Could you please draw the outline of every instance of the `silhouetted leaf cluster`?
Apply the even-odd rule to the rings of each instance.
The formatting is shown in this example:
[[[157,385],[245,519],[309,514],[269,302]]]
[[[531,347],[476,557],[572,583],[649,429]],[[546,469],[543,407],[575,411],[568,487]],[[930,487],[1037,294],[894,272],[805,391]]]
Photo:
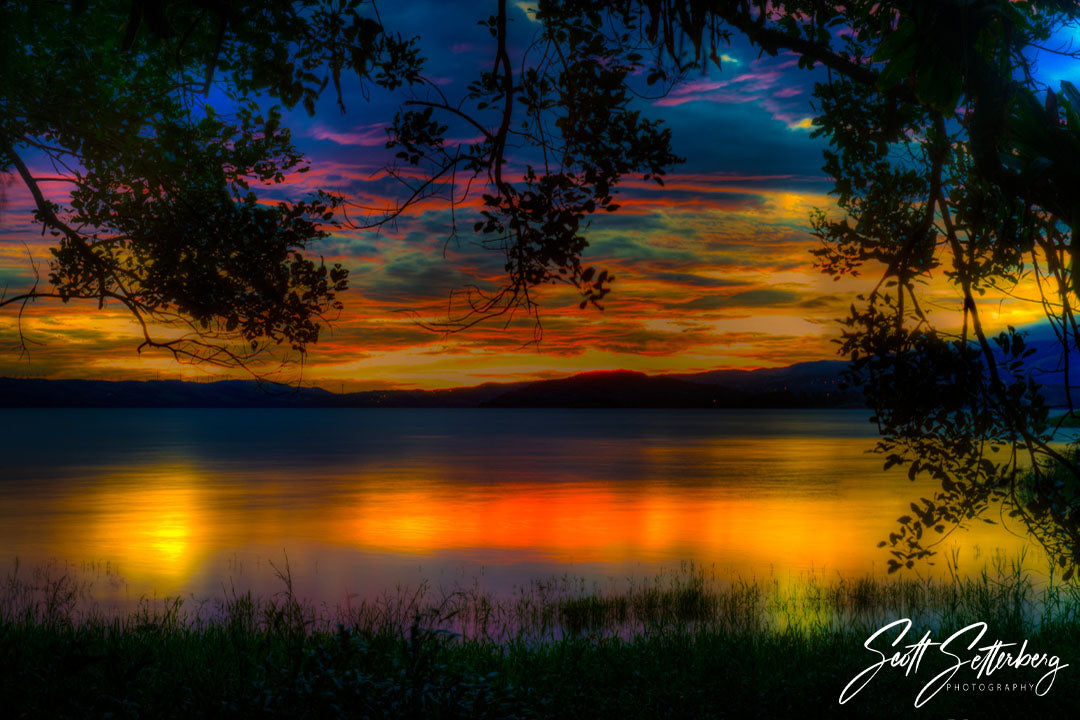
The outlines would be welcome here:
[[[801,67],[825,67],[826,79],[815,86],[815,136],[826,139],[825,164],[841,213],[817,211],[810,220],[821,245],[815,252],[821,270],[837,279],[867,271],[881,276],[877,285],[852,305],[839,348],[852,362],[847,382],[863,389],[881,430],[885,467],[906,466],[909,478],[932,477],[941,490],[912,504],[883,545],[891,551],[890,571],[932,556],[938,539],[951,530],[970,521],[998,522],[987,516],[993,508],[1035,535],[1069,579],[1080,562],[1080,508],[1076,490],[1080,474],[1075,445],[1064,451],[1039,385],[1060,384],[1068,414],[1074,415],[1072,367],[1080,349],[1080,328],[1075,317],[1080,275],[1074,273],[1080,213],[1080,92],[1066,80],[1054,89],[1037,80],[1032,59],[1038,48],[1080,60],[1075,47],[1047,47],[1056,30],[1080,19],[1080,7],[1069,1],[1013,2],[1006,0],[857,0],[840,4],[813,1],[721,0],[696,4],[667,0],[624,0],[607,3],[614,13],[650,27],[650,39],[681,62],[704,63],[732,33],[741,33],[764,53],[794,52]],[[1053,358],[1038,360],[1013,327],[993,338],[983,326],[991,303],[979,302],[990,290],[1038,302],[1059,345]],[[930,283],[944,277],[953,295],[945,299]],[[934,310],[949,310],[944,329],[935,321]],[[678,40],[688,37],[694,42],[680,55]]]
[[[447,201],[455,212],[450,238],[458,238],[456,208],[473,193],[480,192],[481,209],[471,228],[481,244],[504,254],[506,282],[495,290],[473,288],[465,295],[466,307],[434,326],[443,330],[459,330],[491,317],[536,310],[533,288],[550,283],[570,284],[581,292],[581,307],[600,306],[614,278],[609,271],[585,265],[582,258],[589,244],[584,234],[593,213],[618,211],[618,184],[632,174],[661,185],[668,168],[681,160],[670,151],[670,132],[632,107],[636,91],[630,77],[648,66],[654,68],[649,85],[669,73],[645,61],[636,25],[607,23],[610,17],[599,4],[540,2],[535,13],[540,26],[523,58],[510,60],[507,2],[498,0],[496,14],[481,22],[493,40],[493,69],[481,72],[461,98],[451,100],[434,84],[406,101],[391,127],[387,147],[395,149],[403,167],[390,169],[407,187],[407,197],[389,213],[372,219],[372,225],[391,221],[412,206],[436,197]],[[451,122],[463,126],[476,136],[460,142],[446,139]],[[420,179],[406,168],[419,168]]]
[[[101,0],[81,3],[6,3],[0,10],[0,41],[4,71],[0,80],[0,170],[15,173],[34,197],[36,221],[57,240],[48,274],[51,289],[34,287],[24,294],[0,299],[4,305],[51,297],[121,303],[139,322],[145,347],[165,348],[181,361],[247,366],[263,348],[280,344],[300,353],[319,338],[327,313],[341,308],[337,295],[346,288],[347,270],[311,254],[312,244],[327,236],[342,198],[318,190],[306,199],[269,200],[272,187],[280,199],[288,181],[309,167],[282,121],[281,108],[301,104],[312,114],[319,95],[331,85],[343,110],[342,72],[390,88],[416,81],[420,61],[413,43],[388,35],[360,0],[246,2]],[[42,187],[58,181],[71,190],[70,199],[58,205]],[[52,164],[60,178],[40,176],[41,165]]]

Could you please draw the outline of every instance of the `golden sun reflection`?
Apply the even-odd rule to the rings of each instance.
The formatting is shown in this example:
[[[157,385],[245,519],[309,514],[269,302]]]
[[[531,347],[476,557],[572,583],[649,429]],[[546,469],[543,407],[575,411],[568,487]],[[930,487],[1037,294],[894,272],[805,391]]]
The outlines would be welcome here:
[[[208,506],[199,476],[183,466],[156,466],[145,468],[137,474],[105,475],[97,483],[72,497],[68,502],[89,517],[79,523],[79,528],[58,528],[68,557],[83,557],[88,553],[99,558],[108,558],[129,581],[151,585],[161,592],[171,592],[187,582],[207,551]]]

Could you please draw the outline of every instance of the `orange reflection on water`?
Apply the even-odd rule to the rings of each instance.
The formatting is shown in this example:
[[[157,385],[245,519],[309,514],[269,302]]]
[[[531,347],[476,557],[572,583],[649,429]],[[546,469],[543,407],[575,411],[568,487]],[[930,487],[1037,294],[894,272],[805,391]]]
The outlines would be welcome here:
[[[326,526],[330,540],[370,551],[429,556],[444,551],[465,551],[490,563],[534,559],[556,562],[676,562],[687,559],[711,563],[746,576],[815,568],[861,573],[883,569],[887,555],[875,545],[892,527],[893,490],[871,494],[787,497],[773,493],[737,492],[725,487],[681,488],[670,485],[601,486],[582,484],[501,483],[487,487],[416,483],[406,490],[381,486],[377,492],[360,492],[338,509]],[[1018,552],[1025,542],[986,525],[963,535],[964,544]]]
[[[863,559],[864,554],[850,543],[855,532],[850,526],[844,533],[820,533],[807,528],[807,520],[821,509],[781,500],[741,499],[722,493],[672,491],[671,486],[636,488],[623,492],[587,485],[558,485],[549,487],[518,483],[498,485],[496,493],[473,488],[436,486],[398,491],[383,488],[377,497],[360,495],[352,505],[342,510],[335,524],[341,534],[339,540],[367,549],[428,555],[450,549],[524,552],[550,560],[568,562],[647,560],[652,561],[678,558],[755,560],[754,556],[769,556],[766,563],[778,561],[777,554],[796,552],[795,564],[810,564],[848,556]]]
[[[300,571],[318,574],[319,597],[335,601],[359,568],[422,561],[426,572],[478,564],[549,563],[555,572],[577,573],[576,564],[605,564],[615,574],[630,564],[676,565],[685,559],[716,567],[717,572],[747,577],[821,570],[849,575],[882,574],[889,556],[875,545],[892,530],[911,499],[928,491],[893,473],[881,474],[880,458],[863,452],[869,441],[840,438],[737,438],[720,441],[625,443],[610,452],[628,459],[618,474],[602,474],[611,457],[594,466],[581,461],[552,463],[540,452],[524,463],[471,456],[409,456],[397,463],[362,458],[335,465],[160,462],[98,468],[50,496],[27,492],[12,495],[16,519],[0,530],[4,543],[35,539],[37,550],[20,552],[27,561],[48,557],[109,562],[140,592],[182,593],[201,584],[216,593],[231,570],[230,557],[282,559],[284,549]],[[966,546],[1018,554],[1027,541],[980,522],[954,539]]]

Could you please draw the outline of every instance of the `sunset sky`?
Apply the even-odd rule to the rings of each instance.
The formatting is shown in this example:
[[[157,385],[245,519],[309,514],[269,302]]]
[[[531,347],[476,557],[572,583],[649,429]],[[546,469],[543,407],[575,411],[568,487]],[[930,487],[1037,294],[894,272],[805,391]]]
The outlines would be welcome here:
[[[624,368],[653,372],[686,372],[728,367],[753,368],[835,357],[836,324],[857,292],[874,279],[834,281],[814,270],[807,216],[815,208],[832,209],[821,161],[822,141],[811,138],[810,92],[818,73],[798,70],[794,56],[760,57],[737,37],[723,57],[723,69],[710,67],[659,99],[641,100],[642,111],[672,127],[675,152],[687,158],[662,188],[630,178],[620,187],[620,211],[594,220],[585,261],[613,271],[616,279],[603,311],[578,309],[576,290],[551,286],[540,290],[542,341],[531,344],[533,321],[524,317],[507,328],[495,321],[449,337],[422,328],[417,321],[444,318],[450,291],[469,283],[487,284],[498,278],[502,258],[477,248],[468,232],[444,247],[450,223],[447,205],[432,203],[380,231],[336,231],[317,252],[351,269],[350,290],[341,298],[347,306],[305,361],[304,381],[336,390],[400,387],[444,387],[485,382],[561,376],[585,370]],[[27,308],[21,325],[31,343],[28,359],[14,351],[17,315],[10,306],[0,313],[0,376],[200,379],[213,375],[207,368],[180,367],[162,353],[135,354],[138,341],[133,321],[118,307],[40,302]],[[285,116],[297,142],[313,162],[303,184],[343,192],[359,205],[387,208],[401,191],[383,170],[393,154],[383,148],[386,127],[403,96],[370,91],[368,100],[354,81],[346,84],[347,114],[340,114],[329,91],[312,118],[299,109]],[[492,62],[494,39],[475,22],[491,12],[490,3],[474,3],[471,13],[457,3],[380,4],[384,24],[393,31],[420,36],[428,77],[450,98],[460,98],[467,83]],[[9,175],[0,184],[0,287],[19,292],[32,284],[31,257],[45,277],[49,243],[32,220],[29,194]],[[1037,305],[989,297],[983,313],[991,327],[1028,324],[1042,315]],[[1043,78],[1055,87],[1062,78],[1080,82],[1077,65],[1047,56],[1042,64]],[[536,27],[522,2],[512,12],[518,57]],[[947,293],[939,294],[938,323],[947,326],[959,307]],[[54,182],[48,189],[61,201],[64,185]],[[472,208],[466,207],[463,227],[472,227]],[[293,183],[287,192],[298,197],[304,188]]]

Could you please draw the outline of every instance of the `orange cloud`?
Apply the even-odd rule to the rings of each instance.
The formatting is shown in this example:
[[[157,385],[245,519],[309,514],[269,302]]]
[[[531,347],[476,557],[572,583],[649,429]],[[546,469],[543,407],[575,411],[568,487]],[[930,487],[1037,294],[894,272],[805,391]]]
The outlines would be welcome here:
[[[479,247],[479,238],[463,232],[457,242],[445,245],[451,219],[445,205],[432,204],[412,211],[379,233],[339,227],[317,252],[351,269],[351,290],[343,296],[346,306],[305,360],[304,380],[334,388],[443,387],[497,380],[536,379],[599,369],[624,368],[653,372],[687,372],[726,367],[763,367],[834,357],[837,319],[872,280],[851,279],[835,282],[815,271],[809,250],[817,245],[806,222],[812,207],[830,207],[830,199],[812,189],[796,190],[804,178],[761,175],[688,174],[671,176],[663,189],[635,180],[621,185],[623,210],[594,220],[587,233],[590,243],[584,261],[608,270],[616,277],[603,311],[578,309],[578,291],[565,285],[536,288],[534,296],[541,304],[542,341],[534,342],[536,318],[521,315],[458,334],[438,335],[420,326],[448,318],[450,293],[469,283],[491,288],[501,280],[503,259]],[[177,366],[168,356],[136,353],[138,329],[120,307],[48,301],[27,306],[20,327],[29,344],[29,359],[16,351],[20,322],[10,307],[0,314],[0,375],[110,378],[197,377],[221,371]],[[0,237],[0,278],[13,292],[32,281],[26,249],[44,271],[49,247],[29,218],[29,200],[10,187]],[[385,174],[339,162],[322,162],[290,189],[290,193],[309,187],[340,187],[374,207],[392,204],[394,181]],[[986,321],[993,326],[1035,319],[1034,305],[996,297],[986,299]],[[953,296],[943,281],[925,290],[942,324],[955,323]]]

